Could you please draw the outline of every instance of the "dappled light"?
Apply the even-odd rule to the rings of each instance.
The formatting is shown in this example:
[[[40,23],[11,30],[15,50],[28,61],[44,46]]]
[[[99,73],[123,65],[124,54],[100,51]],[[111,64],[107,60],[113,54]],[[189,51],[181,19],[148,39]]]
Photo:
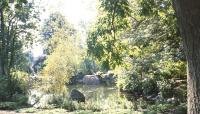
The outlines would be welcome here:
[[[196,0],[189,2],[185,0],[87,0],[0,0],[0,114],[26,114],[30,113],[37,114],[200,114],[200,95],[199,86],[200,74],[199,70],[200,56],[200,49],[199,45],[200,29],[199,19],[200,15],[200,2]]]

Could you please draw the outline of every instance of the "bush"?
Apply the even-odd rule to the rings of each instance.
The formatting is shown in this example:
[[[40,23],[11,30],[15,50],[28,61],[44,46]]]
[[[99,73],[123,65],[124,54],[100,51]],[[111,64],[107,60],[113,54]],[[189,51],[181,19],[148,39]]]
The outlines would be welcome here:
[[[52,99],[53,100],[48,101],[48,104],[50,104],[54,105],[58,107],[61,107],[64,101],[63,97],[58,95],[59,96],[55,96],[55,94]]]
[[[16,70],[12,70],[10,76],[0,76],[0,101],[15,101],[15,97],[16,93],[18,95],[20,94],[25,95],[27,92],[28,88],[27,84],[28,86],[28,74],[24,72]]]
[[[8,84],[8,78],[5,76],[0,76],[0,101],[5,101],[9,99],[8,96],[9,98]]]
[[[3,110],[12,110],[16,109],[18,105],[17,104],[16,102],[0,102],[0,109]]]
[[[67,110],[72,111],[76,110],[78,108],[74,105],[73,101],[72,101],[68,99],[69,100],[66,99],[64,100],[63,101],[63,102],[61,106],[63,108]]]
[[[21,94],[17,94],[12,97],[13,101],[15,101],[18,105],[22,106],[23,105],[27,105],[28,97],[25,95]]]
[[[144,79],[142,83],[143,93],[143,94],[147,96],[148,95],[157,94],[158,93],[158,89],[160,88],[158,88],[156,80],[148,78],[146,79]]]
[[[77,107],[73,101],[67,98],[65,98],[62,96],[59,95],[55,96],[55,94],[52,100],[47,103],[50,105],[52,105],[59,108],[63,108],[69,111],[73,111],[77,109]]]
[[[175,109],[174,113],[177,114],[187,114],[187,108],[186,103],[183,103],[181,104],[175,108]]]
[[[151,112],[162,112],[160,113],[168,112],[171,108],[172,110],[174,106],[170,104],[155,104],[157,105],[152,105],[148,107],[148,110]]]
[[[122,83],[119,85],[121,90],[126,91],[137,94],[138,95],[142,94],[142,82],[138,77],[137,75],[133,74],[129,74],[125,77],[123,78],[125,78],[123,82],[124,83]]]
[[[29,74],[25,72],[13,69],[12,68],[11,75],[11,85],[8,86],[11,86],[11,92],[12,90],[14,94],[25,94],[23,95],[27,94],[28,90],[28,82]]]
[[[158,86],[161,93],[161,96],[164,98],[172,98],[174,94],[174,85],[173,81],[169,80],[161,80],[163,81],[158,81]]]

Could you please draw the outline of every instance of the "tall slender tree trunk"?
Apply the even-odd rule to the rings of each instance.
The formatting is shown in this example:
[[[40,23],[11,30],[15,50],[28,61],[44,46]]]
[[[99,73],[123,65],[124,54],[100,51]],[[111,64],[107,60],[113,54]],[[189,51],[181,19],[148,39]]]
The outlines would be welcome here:
[[[1,34],[0,33],[1,37],[0,35],[1,39],[1,48],[0,46],[1,50],[0,55],[1,53],[0,58],[0,75],[5,75],[4,62],[5,57],[4,59],[5,49],[5,45],[4,30],[4,19],[3,8],[1,8],[0,11],[0,22],[1,26],[0,24]]]
[[[187,95],[188,109],[187,113],[190,114],[200,114],[200,0],[174,0],[173,4],[176,12],[180,29],[181,34],[182,36],[186,55],[188,63],[188,70],[187,85],[188,83],[187,91]]]

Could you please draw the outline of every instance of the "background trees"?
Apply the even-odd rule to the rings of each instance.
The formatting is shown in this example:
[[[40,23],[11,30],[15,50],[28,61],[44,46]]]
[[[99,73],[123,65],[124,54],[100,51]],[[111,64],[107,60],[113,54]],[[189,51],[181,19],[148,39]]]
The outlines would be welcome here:
[[[27,80],[28,82],[28,74],[26,73],[28,70],[28,61],[23,52],[26,47],[30,45],[33,40],[32,33],[36,27],[37,17],[39,15],[36,15],[37,10],[33,9],[35,8],[34,3],[23,0],[14,1],[13,3],[9,3],[7,0],[4,0],[0,1],[0,55],[0,77],[2,82],[4,82],[3,93],[1,93],[1,99],[6,100],[13,100],[13,96],[16,95],[20,94],[24,94],[27,92],[25,88],[28,87]]]

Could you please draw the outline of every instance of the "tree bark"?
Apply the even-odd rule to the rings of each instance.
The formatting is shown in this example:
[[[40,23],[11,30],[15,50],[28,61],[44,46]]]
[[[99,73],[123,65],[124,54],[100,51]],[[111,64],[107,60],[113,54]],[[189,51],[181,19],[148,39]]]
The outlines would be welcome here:
[[[184,46],[188,64],[188,68],[187,85],[188,83],[187,90],[187,107],[188,105],[187,113],[190,114],[200,114],[200,0],[174,0],[173,4],[176,12],[179,25],[180,29],[181,35],[183,39]]]

